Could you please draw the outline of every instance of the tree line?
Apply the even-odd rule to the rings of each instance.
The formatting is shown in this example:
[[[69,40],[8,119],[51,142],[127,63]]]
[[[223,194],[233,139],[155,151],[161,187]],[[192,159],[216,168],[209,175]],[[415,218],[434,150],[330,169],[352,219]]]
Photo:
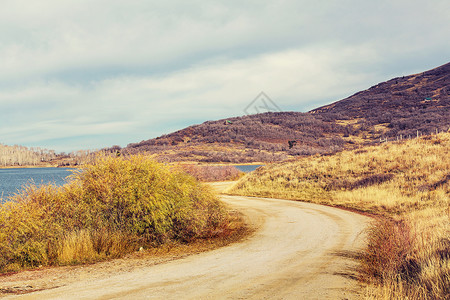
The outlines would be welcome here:
[[[28,166],[30,165],[35,166],[50,162],[57,156],[54,150],[41,149],[40,147],[34,148],[30,148],[23,146],[15,145],[11,146],[0,144],[0,165],[5,167],[10,166]]]
[[[0,144],[0,167],[41,166],[52,164],[59,167],[68,167],[81,165],[92,162],[94,158],[99,152],[96,150],[80,150],[71,152],[67,154],[65,153],[57,153],[53,150],[50,150],[37,147],[28,148],[28,147],[17,145],[12,146]]]

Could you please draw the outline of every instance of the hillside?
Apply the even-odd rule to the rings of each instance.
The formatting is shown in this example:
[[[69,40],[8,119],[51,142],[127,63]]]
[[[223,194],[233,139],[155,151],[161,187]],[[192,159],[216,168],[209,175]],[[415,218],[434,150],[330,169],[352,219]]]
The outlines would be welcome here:
[[[210,162],[240,162],[273,161],[283,160],[293,155],[321,153],[333,151],[345,144],[344,140],[340,136],[344,129],[343,127],[329,122],[323,121],[321,117],[316,117],[306,113],[283,112],[281,113],[269,113],[230,118],[226,120],[210,121],[153,139],[130,145],[121,151],[132,154],[144,152],[157,154],[160,158],[172,161],[184,160]],[[289,149],[287,140],[298,140],[302,142],[294,148]]]
[[[371,144],[387,139],[403,139],[450,129],[450,62],[437,68],[418,74],[391,79],[329,105],[318,108],[306,113],[294,112],[271,112],[206,122],[183,129],[179,131],[156,138],[130,144],[125,148],[114,147],[106,150],[114,152],[119,151],[130,154],[142,153],[153,154],[160,160],[167,161],[231,162],[235,163],[280,161],[297,156],[317,154],[327,154],[361,145]],[[296,141],[295,145],[289,145],[288,141]]]
[[[450,162],[449,157],[450,133],[446,132],[405,141],[393,142],[342,152],[328,156],[317,156],[266,165],[245,176],[226,192],[236,195],[291,199],[342,207],[378,215],[377,220],[367,232],[367,246],[361,257],[359,269],[364,282],[371,282],[374,296],[366,299],[449,299],[450,291],[449,277],[450,249],[450,224],[449,220],[450,204]]]
[[[447,130],[450,122],[450,62],[437,68],[418,74],[400,77],[378,84],[364,91],[359,92],[347,98],[329,105],[314,109],[310,113],[314,115],[325,115],[334,120],[346,120],[350,124],[356,122],[365,127],[376,127],[383,130],[387,137],[414,135],[419,131],[425,134],[435,132],[436,129]]]
[[[114,153],[131,154],[144,153],[150,155],[155,155],[158,160],[171,162],[175,161],[241,163],[282,161],[293,157],[320,154],[330,154],[343,150],[388,140],[411,138],[415,136],[450,130],[450,62],[431,70],[417,74],[395,78],[378,84],[344,99],[308,112],[271,112],[206,122],[152,139],[130,144],[123,149],[118,146],[102,149]],[[65,166],[84,164],[92,159],[93,151],[79,151],[68,154],[56,154],[52,151],[0,144],[0,167],[21,166],[42,166],[46,165]]]

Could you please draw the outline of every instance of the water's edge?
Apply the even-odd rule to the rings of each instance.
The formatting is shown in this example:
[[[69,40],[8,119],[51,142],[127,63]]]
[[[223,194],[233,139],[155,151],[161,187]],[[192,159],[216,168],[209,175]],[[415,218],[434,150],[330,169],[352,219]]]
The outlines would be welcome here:
[[[66,181],[67,176],[71,175],[73,169],[69,168],[42,167],[40,168],[10,168],[0,169],[0,203],[6,202],[8,198],[19,192],[25,185],[30,184],[42,185],[47,184],[53,184],[59,186],[63,185]]]

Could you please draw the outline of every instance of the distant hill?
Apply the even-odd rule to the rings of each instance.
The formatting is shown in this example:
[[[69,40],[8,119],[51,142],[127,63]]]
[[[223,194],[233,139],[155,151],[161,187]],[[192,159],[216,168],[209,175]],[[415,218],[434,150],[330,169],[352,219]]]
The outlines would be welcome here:
[[[303,154],[307,155],[327,152],[341,146],[345,143],[340,136],[345,127],[324,121],[320,118],[307,113],[289,112],[281,112],[279,113],[266,113],[206,122],[202,124],[191,126],[182,130],[150,140],[128,145],[123,151],[130,154],[143,153],[157,154],[159,158],[171,161],[235,162],[277,161],[286,159],[290,156]],[[298,140],[298,144],[290,150],[288,146],[288,140]]]
[[[159,160],[168,161],[233,162],[233,163],[278,161],[300,155],[324,154],[331,153],[344,149],[372,143],[385,139],[408,138],[420,134],[429,134],[437,131],[447,131],[450,126],[450,62],[440,67],[418,74],[391,79],[332,104],[315,109],[307,113],[293,112],[275,112],[204,122],[203,124],[191,126],[176,132],[153,139],[131,144],[124,148],[114,147],[106,150],[132,154],[141,153],[154,154]]]

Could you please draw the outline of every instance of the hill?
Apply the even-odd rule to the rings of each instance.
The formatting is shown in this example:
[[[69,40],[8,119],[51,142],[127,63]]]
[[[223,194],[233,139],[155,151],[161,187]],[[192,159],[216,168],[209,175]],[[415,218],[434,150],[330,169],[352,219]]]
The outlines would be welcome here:
[[[282,160],[294,155],[308,155],[316,153],[322,153],[335,150],[343,146],[345,142],[341,137],[344,127],[323,120],[308,113],[286,112],[279,113],[268,113],[238,117],[215,121],[209,121],[199,125],[195,125],[176,132],[153,139],[129,145],[121,151],[130,154],[145,152],[156,155],[161,159],[171,161],[231,162],[253,162]],[[289,149],[287,140],[295,140],[302,141],[295,148]]]
[[[159,160],[169,161],[231,162],[235,163],[279,161],[292,157],[315,154],[326,154],[361,145],[372,144],[381,140],[413,137],[419,134],[427,134],[439,131],[447,131],[450,125],[450,62],[437,68],[418,74],[391,79],[329,105],[321,107],[306,113],[294,112],[271,112],[206,122],[202,124],[191,126],[176,132],[152,139],[130,144],[126,148],[114,147],[106,150],[130,154],[143,153],[156,155]],[[295,145],[289,145],[289,141],[296,141]]]
[[[359,92],[343,100],[309,111],[314,115],[325,115],[334,120],[346,120],[359,123],[366,127],[376,126],[384,131],[385,136],[390,137],[412,135],[419,131],[426,134],[437,130],[447,130],[450,122],[450,63],[423,73],[395,78],[376,85],[364,91]]]

